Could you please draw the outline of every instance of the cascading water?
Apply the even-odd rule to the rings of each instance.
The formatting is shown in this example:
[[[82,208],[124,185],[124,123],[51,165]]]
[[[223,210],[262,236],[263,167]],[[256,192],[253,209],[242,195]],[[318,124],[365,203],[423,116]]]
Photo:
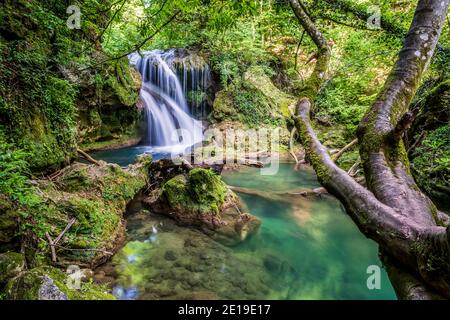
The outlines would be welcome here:
[[[199,99],[189,105],[186,100],[188,89],[195,88],[197,92],[205,89],[209,80],[209,71],[207,67],[198,72],[191,64],[190,71],[184,61],[180,64],[174,50],[167,51],[155,50],[144,53],[141,57],[137,52],[129,56],[130,63],[141,73],[143,83],[140,94],[145,109],[147,122],[147,133],[145,143],[155,148],[173,150],[174,148],[182,150],[195,144],[202,140],[202,123],[191,116],[191,112],[199,107],[203,101],[199,102]],[[181,83],[176,73],[181,73]],[[187,75],[191,77],[190,82]]]

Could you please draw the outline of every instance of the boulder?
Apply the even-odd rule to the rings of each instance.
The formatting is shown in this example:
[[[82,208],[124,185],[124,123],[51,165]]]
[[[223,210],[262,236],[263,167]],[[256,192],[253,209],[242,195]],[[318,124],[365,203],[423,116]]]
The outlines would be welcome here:
[[[39,180],[34,182],[40,189],[39,197],[44,200],[38,205],[32,208],[30,214],[40,221],[39,225],[30,225],[30,231],[36,234],[46,229],[52,239],[57,238],[73,218],[75,220],[71,227],[67,230],[56,247],[57,263],[63,266],[74,264],[84,267],[93,268],[106,261],[120,246],[125,238],[125,226],[123,215],[127,209],[127,205],[135,198],[145,186],[148,178],[148,167],[151,162],[151,156],[142,156],[135,163],[124,169],[115,164],[111,164],[101,161],[99,166],[80,163],[75,163],[62,170],[58,177],[53,180]],[[38,246],[47,258],[50,258],[50,247],[46,240]]]
[[[261,223],[258,218],[242,211],[242,206],[239,199],[226,185],[217,174],[210,169],[195,168],[184,174],[179,174],[163,183],[161,188],[153,191],[143,202],[150,210],[157,213],[168,215],[183,225],[195,226],[216,240],[227,245],[234,245],[244,240],[257,231]]]
[[[5,298],[11,300],[111,300],[115,298],[112,295],[105,293],[102,287],[92,284],[86,287],[70,286],[73,280],[68,278],[67,274],[53,267],[46,266],[44,267],[38,267],[22,273],[18,276],[9,281],[4,291]]]

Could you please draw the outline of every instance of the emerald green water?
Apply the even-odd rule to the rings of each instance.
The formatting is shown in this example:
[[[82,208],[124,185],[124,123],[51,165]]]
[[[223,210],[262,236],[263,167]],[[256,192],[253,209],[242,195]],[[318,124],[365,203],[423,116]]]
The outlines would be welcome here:
[[[228,184],[268,192],[278,192],[279,197],[275,200],[255,195],[239,194],[250,212],[262,219],[262,226],[257,234],[243,243],[233,248],[224,247],[197,230],[178,226],[173,220],[142,210],[128,217],[128,244],[100,272],[101,277],[113,282],[113,294],[122,299],[395,299],[395,294],[385,272],[381,268],[381,288],[372,290],[367,289],[367,267],[371,265],[382,266],[377,255],[377,245],[363,236],[343,210],[339,202],[330,196],[313,197],[293,196],[283,196],[281,192],[294,189],[319,187],[314,173],[306,170],[295,171],[293,164],[283,163],[275,176],[262,176],[257,168],[246,168],[236,172],[223,172],[223,178]]]
[[[377,245],[372,241],[364,237],[344,211],[340,203],[329,195],[318,198],[307,199],[301,196],[296,196],[299,200],[291,201],[270,201],[257,196],[240,194],[240,196],[251,211],[263,221],[260,233],[236,249],[243,251],[251,251],[255,256],[263,252],[270,252],[292,265],[296,275],[291,281],[288,299],[395,299],[395,294],[385,271],[381,269],[381,290],[369,290],[366,283],[368,276],[366,270],[369,265],[377,265],[381,267],[377,252]],[[267,191],[287,191],[300,187],[311,188],[320,187],[313,173],[306,171],[293,171],[294,164],[285,163],[280,165],[278,173],[273,176],[261,176],[258,169],[247,168],[238,172],[225,173],[224,179],[228,184]]]

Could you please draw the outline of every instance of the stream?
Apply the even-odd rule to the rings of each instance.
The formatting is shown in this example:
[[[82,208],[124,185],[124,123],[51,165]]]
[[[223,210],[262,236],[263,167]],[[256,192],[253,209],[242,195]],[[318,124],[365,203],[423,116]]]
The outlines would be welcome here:
[[[127,216],[127,239],[125,245],[111,260],[96,271],[96,281],[110,284],[113,295],[120,299],[395,299],[394,291],[383,269],[377,255],[377,245],[364,237],[343,210],[339,202],[329,195],[306,197],[299,195],[285,195],[287,191],[316,188],[320,186],[313,171],[306,168],[295,170],[293,163],[281,163],[277,174],[263,176],[257,168],[242,168],[238,171],[224,171],[222,175],[225,182],[231,186],[245,188],[254,191],[246,194],[239,194],[247,211],[261,219],[262,225],[258,233],[235,247],[225,247],[194,228],[182,227],[169,217],[158,215],[138,207],[130,211]],[[93,152],[94,158],[127,166],[141,153],[151,153],[154,160],[169,156],[171,151],[185,148],[202,140],[202,125],[199,120],[206,111],[206,101],[197,99],[189,102],[186,98],[194,92],[197,98],[207,96],[211,83],[208,65],[201,59],[174,49],[165,52],[160,50],[146,52],[143,56],[134,53],[128,58],[144,78],[140,96],[145,109],[147,128],[143,141],[146,146],[136,146],[115,150]],[[379,272],[379,289],[368,290],[367,281],[370,276],[366,270],[375,267]],[[181,133],[174,135],[175,129],[183,129]]]
[[[338,201],[329,195],[310,197],[291,197],[286,200],[269,200],[256,195],[239,194],[248,211],[262,219],[262,227],[256,235],[235,247],[224,247],[196,229],[178,226],[171,218],[154,214],[146,210],[138,210],[127,217],[127,243],[110,261],[96,271],[96,281],[110,283],[114,295],[120,299],[395,299],[395,293],[378,258],[376,243],[364,237],[346,214]],[[301,188],[320,187],[313,172],[306,169],[295,171],[293,163],[281,163],[277,174],[269,176],[260,175],[259,169],[246,167],[236,171],[224,171],[222,175],[225,182],[230,185],[254,189],[267,192],[279,192]],[[381,272],[380,289],[368,290],[367,280],[370,275],[366,271],[370,265],[380,266]],[[112,157],[101,160],[114,161]]]

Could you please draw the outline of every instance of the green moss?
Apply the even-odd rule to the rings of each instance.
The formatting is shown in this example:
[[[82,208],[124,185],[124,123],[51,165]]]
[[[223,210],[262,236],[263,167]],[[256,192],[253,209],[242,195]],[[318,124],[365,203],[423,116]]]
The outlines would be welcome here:
[[[88,189],[93,186],[92,181],[89,177],[86,169],[82,169],[77,171],[73,171],[68,174],[64,176],[64,178],[60,184],[65,191],[70,192],[82,191]]]
[[[5,290],[7,299],[22,300],[34,300],[46,298],[42,296],[42,287],[45,282],[47,286],[51,283],[54,291],[59,292],[58,297],[65,297],[70,300],[111,300],[115,299],[113,296],[107,293],[104,287],[90,283],[81,283],[81,289],[72,289],[67,286],[68,280],[67,275],[58,269],[47,266],[44,267],[38,267],[26,272],[9,282]]]
[[[19,253],[13,252],[7,252],[0,255],[0,284],[14,277],[20,273],[25,267],[25,259],[24,255]]]
[[[183,205],[183,204],[187,205],[191,202],[189,197],[186,177],[182,175],[178,175],[168,181],[164,184],[162,189],[162,193],[171,206]]]
[[[450,194],[450,125],[446,125],[429,132],[426,137],[415,150],[412,159],[412,171],[417,182],[422,189],[434,198],[441,201],[445,204]]]
[[[213,110],[210,116],[213,120],[222,121],[229,119],[237,119],[237,113],[233,106],[233,101],[229,94],[225,91],[221,91],[216,94],[213,105]]]
[[[195,202],[201,207],[203,212],[206,209],[217,213],[220,207],[224,202],[227,191],[227,188],[219,176],[210,169],[206,170],[201,168],[197,168],[190,171],[188,175],[189,190]]]
[[[179,175],[171,179],[164,184],[162,190],[162,195],[169,204],[173,207],[179,207],[198,212],[202,214],[217,214],[225,200],[225,197],[227,193],[227,188],[219,176],[209,169],[196,168],[190,171],[187,177]]]
[[[331,177],[329,170],[326,166],[322,164],[321,160],[321,156],[316,154],[316,152],[311,151],[311,147],[312,143],[311,139],[307,131],[307,128],[304,122],[298,117],[295,118],[296,127],[299,133],[299,136],[305,149],[309,161],[313,167],[321,184],[327,184]]]
[[[288,107],[295,101],[295,99],[277,88],[272,82],[266,72],[261,66],[253,65],[246,69],[244,73],[231,84],[226,86],[223,90],[217,93],[214,101],[213,108],[210,118],[217,121],[229,120],[238,121],[251,127],[256,127],[262,124],[274,126],[281,126],[285,125],[285,118],[290,118]]]
[[[112,68],[113,70],[112,75],[107,78],[106,83],[108,85],[112,88],[122,104],[126,106],[133,106],[137,103],[139,95],[138,90],[140,86],[140,81],[133,72],[132,68],[129,66],[127,58],[123,58],[116,62]]]
[[[45,181],[39,181],[39,194],[41,201],[27,208],[27,216],[21,224],[21,231],[34,234],[37,239],[44,239],[38,244],[37,253],[49,257],[49,247],[45,240],[47,232],[54,238],[62,232],[72,218],[77,220],[66,233],[63,239],[65,247],[71,249],[93,249],[112,250],[123,231],[122,217],[127,205],[146,184],[148,168],[152,158],[144,156],[126,170],[117,165],[111,165],[101,162],[100,166],[77,163],[65,169],[62,175],[55,182]],[[58,249],[57,253],[59,258],[69,261],[86,264],[93,262],[101,253],[89,250],[70,250]]]

